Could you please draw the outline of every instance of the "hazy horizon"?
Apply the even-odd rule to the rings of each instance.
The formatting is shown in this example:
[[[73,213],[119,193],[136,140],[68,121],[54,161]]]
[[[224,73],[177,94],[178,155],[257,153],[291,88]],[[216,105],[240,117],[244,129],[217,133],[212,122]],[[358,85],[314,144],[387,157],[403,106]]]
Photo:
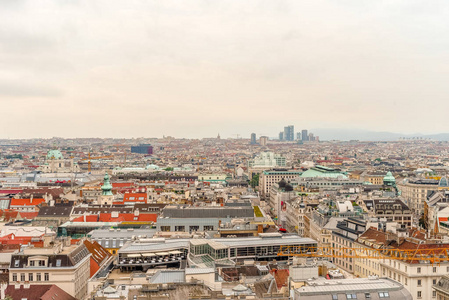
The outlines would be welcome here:
[[[319,128],[356,129],[378,132],[435,134],[449,132],[449,122],[445,113],[449,108],[447,79],[449,70],[448,57],[449,1],[435,1],[393,0],[388,2],[366,1],[221,1],[72,1],[3,0],[0,16],[0,99],[4,109],[0,123],[0,138],[67,137],[154,137],[170,136],[192,138],[239,135],[246,137],[252,132],[273,137],[287,125],[294,124],[295,130]]]

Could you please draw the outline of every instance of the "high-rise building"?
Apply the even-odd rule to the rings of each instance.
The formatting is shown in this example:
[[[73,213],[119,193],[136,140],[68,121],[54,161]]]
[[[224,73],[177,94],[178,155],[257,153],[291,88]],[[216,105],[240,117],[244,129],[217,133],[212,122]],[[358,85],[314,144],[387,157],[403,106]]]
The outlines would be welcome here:
[[[252,168],[262,167],[266,168],[281,167],[285,167],[286,165],[286,159],[283,155],[274,153],[272,152],[262,152],[253,159],[248,160],[248,166]]]
[[[293,125],[289,125],[289,126],[284,127],[284,140],[289,141],[293,141],[294,139],[294,127]]]
[[[284,140],[284,132],[280,132],[279,135],[279,140],[282,140],[280,141]]]
[[[153,146],[152,146],[149,144],[142,144],[138,146],[131,146],[131,153],[148,154],[150,155],[153,154]]]
[[[251,136],[251,144],[253,145],[257,144],[256,138],[256,134],[254,133],[252,133]]]
[[[307,140],[312,141],[316,140],[314,138],[314,134],[313,133],[309,133],[309,139]]]
[[[259,142],[261,146],[266,146],[268,142],[268,137],[266,136],[261,136]]]
[[[297,132],[296,137],[297,140],[301,140],[301,132]]]
[[[308,135],[308,130],[302,130],[302,135],[301,133],[302,139],[302,141],[308,141],[309,136]]]

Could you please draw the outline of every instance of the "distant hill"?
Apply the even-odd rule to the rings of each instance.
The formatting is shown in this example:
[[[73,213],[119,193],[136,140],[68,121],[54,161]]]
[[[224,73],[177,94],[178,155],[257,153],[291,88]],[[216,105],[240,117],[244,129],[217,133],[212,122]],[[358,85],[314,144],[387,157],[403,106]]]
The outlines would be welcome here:
[[[444,133],[424,135],[419,133],[413,134],[405,134],[390,132],[379,132],[363,130],[353,129],[323,129],[318,128],[316,129],[312,129],[309,131],[314,133],[314,135],[319,136],[320,140],[341,140],[346,141],[350,140],[373,141],[393,141],[405,137],[407,138],[418,137],[425,139],[430,139],[440,141],[449,141],[449,133]]]

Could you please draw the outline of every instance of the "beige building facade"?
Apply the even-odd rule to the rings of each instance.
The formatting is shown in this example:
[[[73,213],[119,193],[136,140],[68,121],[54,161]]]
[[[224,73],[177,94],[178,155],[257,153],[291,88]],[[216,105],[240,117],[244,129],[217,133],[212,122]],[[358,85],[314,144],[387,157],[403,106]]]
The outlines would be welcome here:
[[[49,248],[27,248],[18,254],[12,255],[10,269],[9,278],[10,284],[19,284],[48,285],[54,284],[65,291],[72,296],[78,299],[84,299],[87,295],[87,282],[90,277],[90,253],[85,246],[82,244],[67,247],[57,246]]]

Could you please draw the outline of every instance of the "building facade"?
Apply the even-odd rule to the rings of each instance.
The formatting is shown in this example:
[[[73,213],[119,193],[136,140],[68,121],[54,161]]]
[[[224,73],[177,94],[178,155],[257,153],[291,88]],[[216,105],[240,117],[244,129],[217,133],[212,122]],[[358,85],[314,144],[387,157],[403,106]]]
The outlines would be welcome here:
[[[289,126],[284,127],[284,139],[287,141],[294,141],[294,127],[293,125],[289,125]]]
[[[285,179],[287,181],[291,181],[299,177],[302,173],[302,171],[294,170],[272,170],[268,171],[264,171],[260,174],[259,183],[259,190],[261,194],[261,199],[268,200],[270,193],[271,188],[274,184],[279,182],[281,179]]]
[[[420,215],[424,213],[424,204],[427,199],[428,194],[432,191],[438,190],[439,184],[439,180],[429,179],[405,179],[397,184],[398,188],[401,192],[401,195],[407,204],[410,208],[415,214]]]
[[[84,244],[65,247],[58,245],[51,248],[25,248],[20,253],[11,255],[9,282],[12,284],[21,284],[28,283],[36,285],[48,285],[54,284],[69,294],[77,299],[84,299],[87,295],[87,282],[90,277],[90,253]]]
[[[302,130],[301,134],[302,140],[303,141],[308,141],[309,136],[308,134],[308,130]]]
[[[432,287],[437,284],[438,280],[449,272],[449,262],[437,264],[431,264],[426,261],[389,259],[368,257],[364,258],[355,258],[354,275],[360,277],[377,276],[390,278],[404,285],[413,297],[413,299],[436,299],[437,293]],[[354,244],[355,248],[373,249],[386,248],[388,247],[408,250],[449,248],[449,244],[433,244],[425,243],[425,236],[417,232],[408,230],[400,232],[391,232],[370,228],[358,238]],[[413,239],[408,237],[413,235]]]

